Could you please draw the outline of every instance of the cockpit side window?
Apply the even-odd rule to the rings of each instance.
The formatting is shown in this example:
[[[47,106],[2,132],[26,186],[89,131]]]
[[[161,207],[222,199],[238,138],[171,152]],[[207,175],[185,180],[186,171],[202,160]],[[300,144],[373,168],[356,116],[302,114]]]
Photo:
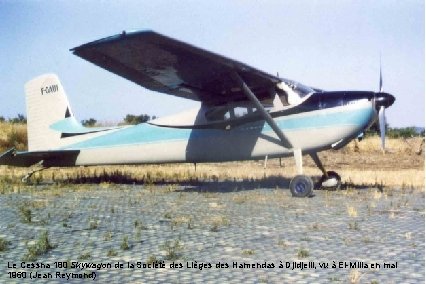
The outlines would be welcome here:
[[[230,116],[229,113],[227,106],[217,106],[219,107],[214,107],[205,112],[205,117],[207,121],[217,121],[226,120],[226,117],[229,117],[227,118],[228,120]]]
[[[227,105],[225,106],[219,106],[213,107],[207,111],[206,110],[205,116],[206,120],[211,122],[216,121],[227,121],[227,120],[240,118],[254,113],[256,109],[250,106],[232,105]]]

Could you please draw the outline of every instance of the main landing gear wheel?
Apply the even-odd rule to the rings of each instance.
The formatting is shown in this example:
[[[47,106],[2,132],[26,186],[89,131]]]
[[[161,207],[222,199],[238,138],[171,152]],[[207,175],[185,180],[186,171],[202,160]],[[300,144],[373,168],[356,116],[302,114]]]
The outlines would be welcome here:
[[[301,175],[297,175],[291,180],[290,185],[290,190],[292,194],[293,197],[309,197],[312,195],[314,186],[311,178],[307,176]]]
[[[341,188],[341,179],[340,175],[333,171],[327,171],[328,178],[323,175],[320,180],[319,183],[319,187],[328,190],[340,190]]]

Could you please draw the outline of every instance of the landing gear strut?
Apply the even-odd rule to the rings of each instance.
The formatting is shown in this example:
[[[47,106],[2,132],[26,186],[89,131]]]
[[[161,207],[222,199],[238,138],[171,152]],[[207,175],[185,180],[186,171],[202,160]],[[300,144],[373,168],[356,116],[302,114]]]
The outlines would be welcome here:
[[[330,190],[339,190],[341,187],[341,178],[336,172],[332,171],[326,171],[324,167],[317,154],[318,153],[310,153],[311,158],[312,158],[316,165],[322,172],[323,174],[319,182],[318,187]]]
[[[244,81],[242,77],[236,72],[231,75],[234,80],[240,87],[243,92],[256,108],[263,117],[264,119],[276,134],[280,141],[280,143],[284,148],[291,149],[293,148],[293,146],[271,116],[265,109],[261,102],[260,102],[256,96],[250,89]],[[294,177],[290,183],[290,191],[294,197],[309,197],[313,195],[313,188],[314,188],[312,179],[310,177],[303,175],[302,158],[302,153],[301,149],[294,149],[294,158],[295,158],[298,175]],[[315,157],[323,169],[321,162],[320,162],[318,157],[315,152],[312,156]],[[323,172],[328,179],[327,173],[324,169]],[[265,160],[265,167],[266,165],[266,161],[267,157]]]

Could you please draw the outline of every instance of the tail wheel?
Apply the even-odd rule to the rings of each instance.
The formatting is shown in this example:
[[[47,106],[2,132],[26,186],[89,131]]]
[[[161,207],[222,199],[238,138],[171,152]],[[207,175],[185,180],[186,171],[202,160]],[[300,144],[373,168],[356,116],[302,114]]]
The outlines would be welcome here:
[[[328,177],[325,177],[325,175],[322,176],[319,182],[319,186],[324,189],[331,190],[340,190],[341,188],[341,179],[340,175],[333,171],[327,171],[327,172]]]
[[[290,185],[290,190],[292,194],[293,197],[309,197],[312,195],[314,186],[311,178],[307,176],[301,175],[297,175],[291,180]]]

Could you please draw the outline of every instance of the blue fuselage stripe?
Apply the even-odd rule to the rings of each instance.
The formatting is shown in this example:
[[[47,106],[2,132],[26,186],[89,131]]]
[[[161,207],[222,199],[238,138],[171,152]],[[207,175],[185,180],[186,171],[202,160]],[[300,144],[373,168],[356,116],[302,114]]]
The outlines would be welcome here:
[[[127,145],[141,145],[149,143],[156,143],[187,140],[197,138],[206,138],[214,136],[229,135],[230,132],[236,135],[250,135],[269,134],[272,130],[267,123],[253,122],[231,129],[233,130],[209,129],[196,129],[198,130],[161,127],[144,123],[135,126],[114,131],[98,137],[93,138],[64,147],[64,149],[83,149],[92,148],[111,147]],[[278,125],[283,132],[304,130],[304,129],[337,127],[342,126],[354,126],[360,128],[366,127],[370,123],[374,113],[374,109],[370,107],[348,110],[344,110],[337,112],[321,111],[306,113],[298,117],[288,117],[274,118]]]

